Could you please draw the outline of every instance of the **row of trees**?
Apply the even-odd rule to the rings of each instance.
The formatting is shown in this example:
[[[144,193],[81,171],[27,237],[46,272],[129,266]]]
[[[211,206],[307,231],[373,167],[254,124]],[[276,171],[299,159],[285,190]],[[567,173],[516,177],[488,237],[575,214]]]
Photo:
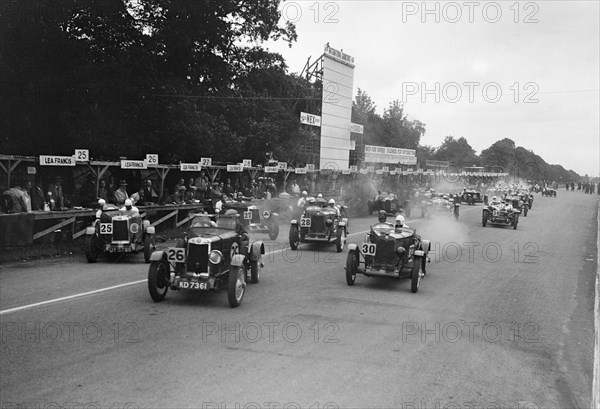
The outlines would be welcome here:
[[[279,160],[301,165],[307,161],[307,150],[297,149],[303,146],[310,147],[314,134],[299,124],[300,111],[313,112],[320,104],[320,85],[288,73],[284,58],[263,48],[264,41],[271,39],[293,43],[297,37],[294,24],[281,22],[278,0],[59,0],[14,0],[3,3],[0,25],[0,105],[0,141],[2,153],[26,155],[45,153],[70,155],[75,147],[90,149],[95,159],[115,159],[120,156],[141,157],[150,152],[159,152],[163,162],[195,161],[199,153],[233,163],[247,157],[260,164],[269,150]],[[576,176],[559,166],[549,165],[532,152],[517,147],[508,139],[497,142],[478,156],[465,139],[448,137],[439,148],[419,145],[426,126],[418,120],[409,121],[400,101],[392,101],[381,117],[375,111],[375,103],[359,88],[352,110],[352,122],[364,124],[364,137],[360,143],[416,149],[421,163],[428,159],[447,160],[459,166],[487,163],[507,169],[518,168],[536,169],[542,179],[557,179]]]

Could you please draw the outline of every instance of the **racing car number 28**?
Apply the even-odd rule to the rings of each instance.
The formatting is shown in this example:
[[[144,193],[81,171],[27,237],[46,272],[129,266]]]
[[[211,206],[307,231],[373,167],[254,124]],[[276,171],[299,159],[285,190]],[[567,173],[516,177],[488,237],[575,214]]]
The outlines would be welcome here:
[[[365,255],[372,256],[374,256],[376,252],[376,244],[372,243],[363,243],[361,248],[361,252]]]
[[[301,218],[300,222],[300,226],[303,227],[311,227],[311,218]]]

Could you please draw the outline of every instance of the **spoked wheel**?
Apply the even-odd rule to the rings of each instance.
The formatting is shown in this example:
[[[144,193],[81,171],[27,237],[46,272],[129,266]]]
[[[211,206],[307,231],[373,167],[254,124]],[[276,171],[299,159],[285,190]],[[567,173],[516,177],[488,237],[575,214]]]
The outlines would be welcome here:
[[[260,256],[259,259],[254,261],[250,261],[251,277],[251,283],[257,283],[259,282],[262,268],[262,261]]]
[[[349,286],[353,286],[355,282],[356,276],[357,262],[357,258],[356,254],[354,250],[348,252],[346,267],[346,281]]]
[[[168,279],[169,281],[169,267],[167,262],[163,259],[161,260],[152,262],[149,269],[148,278],[148,287],[151,298],[156,302],[163,301],[167,294],[169,286]]]
[[[90,237],[92,238],[86,239],[85,254],[87,259],[89,263],[93,263],[97,261],[99,251],[98,250],[98,236],[94,235]]]
[[[227,292],[229,305],[234,309],[240,305],[244,295],[246,286],[245,278],[246,276],[246,271],[244,266],[233,266],[229,273],[228,282],[228,288]]]
[[[487,217],[485,213],[484,213],[482,217],[482,223],[483,227],[486,227],[487,223]]]
[[[346,234],[344,229],[342,228],[338,228],[337,232],[336,243],[336,248],[337,252],[342,252],[345,246],[346,242]]]
[[[290,226],[289,236],[289,240],[290,248],[295,251],[298,247],[300,240],[298,229],[299,228],[295,225]]]
[[[411,277],[411,292],[413,293],[417,293],[421,282],[422,277],[421,268],[422,262],[421,257],[414,257],[413,263],[413,267]]]

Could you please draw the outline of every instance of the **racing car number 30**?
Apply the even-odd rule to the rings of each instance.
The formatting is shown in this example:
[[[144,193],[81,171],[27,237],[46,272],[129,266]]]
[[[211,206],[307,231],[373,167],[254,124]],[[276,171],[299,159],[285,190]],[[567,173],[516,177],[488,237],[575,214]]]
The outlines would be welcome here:
[[[183,248],[168,248],[167,251],[167,258],[169,262],[180,263],[185,261],[185,249]]]
[[[372,256],[376,254],[376,244],[372,243],[363,243],[361,248],[361,252],[365,255],[367,255]]]

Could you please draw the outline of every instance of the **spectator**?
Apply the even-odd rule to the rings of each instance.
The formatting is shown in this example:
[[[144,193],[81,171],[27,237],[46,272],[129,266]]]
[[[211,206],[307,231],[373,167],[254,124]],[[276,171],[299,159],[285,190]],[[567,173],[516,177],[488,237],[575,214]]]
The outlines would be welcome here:
[[[185,186],[180,186],[178,190],[168,197],[167,202],[168,203],[181,204],[185,203],[185,194],[186,190],[187,190]]]
[[[292,183],[291,188],[291,194],[295,196],[300,196],[301,192],[300,187],[297,183],[295,179]]]
[[[124,180],[120,180],[119,184],[119,188],[115,191],[115,202],[113,202],[117,205],[124,205],[125,201],[129,198],[129,196],[126,189],[127,189],[127,182]]]
[[[62,182],[62,178],[56,175],[54,184],[50,185],[47,190],[48,194],[48,201],[50,204],[54,200],[54,208],[50,210],[58,209],[58,210],[62,209],[66,207],[66,202],[63,193]]]
[[[31,201],[26,189],[19,183],[12,188],[4,192],[4,196],[7,203],[7,211],[10,213],[16,213],[31,212]]]
[[[140,199],[146,206],[150,205],[154,205],[154,199],[156,196],[152,186],[152,180],[148,179],[147,178],[144,185],[140,191]]]
[[[44,211],[44,205],[46,204],[43,190],[37,183],[33,183],[29,180],[26,184],[31,201],[31,207],[33,211]]]
[[[195,185],[195,183],[194,178],[190,178],[188,181],[188,185],[185,187],[187,188],[185,196],[185,201],[190,203],[194,200],[197,200],[197,195],[198,189]]]
[[[106,181],[104,180],[100,180],[99,185],[97,197],[97,199],[102,199],[106,202],[110,202],[108,196],[108,190],[106,186]]]
[[[116,200],[115,194],[117,187],[114,180],[114,176],[110,176],[108,183],[106,185],[107,195],[107,199],[105,200],[109,203],[115,204]]]
[[[180,178],[179,180],[174,187],[173,193],[178,193],[180,189],[181,186],[185,187],[185,182],[183,178]]]
[[[221,189],[222,193],[223,193],[226,195],[231,197],[234,192],[234,189],[232,185],[231,184],[231,179],[227,179],[226,183]]]
[[[223,207],[223,205],[226,201],[227,196],[223,194],[218,201],[214,204],[215,213],[219,214],[222,213]]]
[[[216,204],[219,200],[221,196],[221,192],[218,187],[218,183],[214,182],[212,187],[210,191],[210,198],[212,206],[214,209]]]
[[[203,170],[200,175],[194,182],[194,184],[197,188],[197,196],[199,200],[204,201],[207,199],[208,189],[209,185],[208,178]]]

